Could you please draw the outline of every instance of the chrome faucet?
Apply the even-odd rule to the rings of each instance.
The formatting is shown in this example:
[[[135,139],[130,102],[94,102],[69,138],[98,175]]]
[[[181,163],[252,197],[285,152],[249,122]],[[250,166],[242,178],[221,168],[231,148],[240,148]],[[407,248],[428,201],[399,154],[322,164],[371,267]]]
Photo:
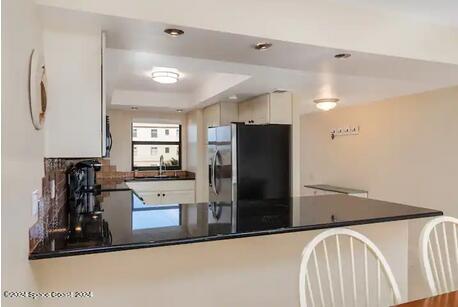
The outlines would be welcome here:
[[[164,167],[165,169],[164,159],[163,155],[160,156],[159,167],[159,176],[162,176],[163,170]]]

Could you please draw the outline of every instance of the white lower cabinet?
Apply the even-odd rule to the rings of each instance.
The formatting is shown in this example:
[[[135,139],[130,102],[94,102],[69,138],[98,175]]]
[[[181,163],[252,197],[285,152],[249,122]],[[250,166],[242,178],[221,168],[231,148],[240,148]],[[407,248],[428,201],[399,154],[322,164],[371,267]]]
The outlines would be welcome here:
[[[148,204],[161,204],[162,199],[161,192],[157,191],[155,192],[137,192],[138,195],[142,198],[143,202],[147,203]]]
[[[168,180],[166,181],[138,181],[126,182],[126,184],[140,196],[145,204],[156,205],[178,204],[183,203],[195,203],[195,180]]]
[[[162,204],[168,204],[187,203],[193,203],[195,202],[194,191],[166,191],[162,193]]]

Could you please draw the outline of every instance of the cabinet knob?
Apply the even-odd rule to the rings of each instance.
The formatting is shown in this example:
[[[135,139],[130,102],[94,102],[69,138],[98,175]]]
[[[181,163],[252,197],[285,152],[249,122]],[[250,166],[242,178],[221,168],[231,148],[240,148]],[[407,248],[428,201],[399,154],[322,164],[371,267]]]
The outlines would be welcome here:
[[[163,198],[165,195],[166,194],[162,194]]]
[[[159,198],[161,196],[159,192],[157,195]]]

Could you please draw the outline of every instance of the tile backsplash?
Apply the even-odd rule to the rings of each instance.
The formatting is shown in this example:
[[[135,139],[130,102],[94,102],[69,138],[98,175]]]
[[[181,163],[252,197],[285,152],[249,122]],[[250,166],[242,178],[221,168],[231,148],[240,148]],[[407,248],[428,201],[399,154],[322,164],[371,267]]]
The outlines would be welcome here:
[[[67,169],[82,159],[62,159],[56,158],[48,159],[44,158],[44,176],[42,180],[42,196],[39,207],[38,214],[38,220],[29,230],[29,251],[31,252],[44,243],[50,234],[58,232],[65,232],[67,223],[67,210],[66,206],[67,198],[67,180],[66,173]]]
[[[67,218],[67,178],[66,173],[69,168],[78,162],[87,159],[47,158],[44,161],[44,176],[42,180],[42,198],[40,202],[38,213],[38,220],[29,230],[29,251],[32,252],[47,240],[51,234],[66,232]],[[142,177],[158,175],[158,171],[126,171],[128,172],[117,171],[116,166],[110,164],[110,160],[98,158],[101,163],[101,170],[96,173],[96,182],[107,187],[123,181],[127,179],[132,179],[136,177]],[[168,175],[187,176],[194,176],[194,174],[186,171],[167,171],[164,173]]]

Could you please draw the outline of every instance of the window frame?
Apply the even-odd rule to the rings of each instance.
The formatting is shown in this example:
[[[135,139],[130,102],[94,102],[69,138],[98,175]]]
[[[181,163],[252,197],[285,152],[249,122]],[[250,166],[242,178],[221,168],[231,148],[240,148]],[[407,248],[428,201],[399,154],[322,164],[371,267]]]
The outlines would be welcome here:
[[[134,165],[134,146],[137,145],[178,145],[178,165],[174,166],[166,166],[166,170],[182,170],[182,125],[177,123],[178,127],[179,133],[178,141],[133,141],[133,129],[134,121],[131,124],[131,171],[139,170],[138,171],[146,170],[144,171],[151,170],[159,170],[159,166],[154,166],[142,167],[144,166],[136,167]]]

